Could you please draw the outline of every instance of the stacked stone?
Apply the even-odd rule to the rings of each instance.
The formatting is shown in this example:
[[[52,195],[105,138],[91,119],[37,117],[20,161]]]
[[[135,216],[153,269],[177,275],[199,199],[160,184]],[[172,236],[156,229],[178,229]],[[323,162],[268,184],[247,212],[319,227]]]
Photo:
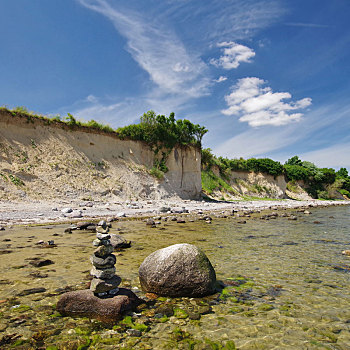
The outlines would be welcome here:
[[[115,274],[116,270],[115,268],[116,258],[112,253],[114,249],[110,242],[109,228],[107,225],[106,221],[103,220],[98,223],[96,230],[96,237],[98,238],[93,241],[93,245],[97,247],[90,259],[93,267],[90,273],[93,277],[91,282],[90,289],[97,296],[101,297],[110,295],[113,296],[117,294],[119,290],[118,286],[121,282],[121,278]]]

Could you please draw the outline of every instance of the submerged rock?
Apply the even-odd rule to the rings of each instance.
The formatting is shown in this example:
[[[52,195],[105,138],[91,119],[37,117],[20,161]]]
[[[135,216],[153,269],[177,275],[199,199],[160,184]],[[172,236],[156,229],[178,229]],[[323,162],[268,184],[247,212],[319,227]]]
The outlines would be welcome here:
[[[78,316],[92,318],[108,324],[111,324],[122,317],[125,312],[135,310],[137,306],[141,304],[142,300],[137,297],[132,291],[124,288],[120,288],[117,296],[106,298],[100,298],[94,295],[94,293],[90,290],[86,290],[74,291],[63,294],[57,304],[57,311],[66,316],[71,316],[73,317]]]
[[[139,277],[142,288],[144,291],[166,296],[191,296],[196,297],[208,295],[215,292],[216,276],[215,271],[206,255],[200,249],[193,245],[187,244],[176,244],[156,251],[148,256],[141,265],[139,271]]]

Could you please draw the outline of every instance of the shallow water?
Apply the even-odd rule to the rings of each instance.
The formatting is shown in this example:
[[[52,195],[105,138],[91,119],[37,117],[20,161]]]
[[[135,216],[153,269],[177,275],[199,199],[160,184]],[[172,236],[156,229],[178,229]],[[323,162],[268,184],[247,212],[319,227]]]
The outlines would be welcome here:
[[[154,349],[160,348],[229,349],[232,340],[238,349],[350,349],[350,258],[342,255],[342,250],[350,249],[349,206],[312,209],[312,215],[294,212],[298,217],[298,221],[289,221],[285,216],[270,221],[260,220],[258,215],[246,219],[248,224],[238,224],[238,218],[214,219],[211,225],[201,221],[183,223],[163,222],[158,228],[150,228],[143,222],[114,222],[111,232],[121,234],[133,243],[131,248],[117,253],[117,272],[123,279],[125,286],[140,287],[138,280],[138,267],[145,257],[155,250],[176,243],[192,243],[202,248],[211,261],[221,282],[236,281],[243,277],[245,284],[226,287],[222,293],[202,301],[211,304],[212,313],[202,315],[199,321],[172,317],[164,322],[150,322],[149,330],[140,337],[126,337],[120,333],[115,337],[118,347]],[[8,252],[0,256],[0,338],[6,334],[19,334],[18,347],[29,348],[25,340],[37,336],[38,330],[48,325],[52,331],[37,341],[37,348],[55,344],[59,348],[69,348],[69,339],[76,340],[84,336],[76,329],[91,321],[59,317],[55,317],[51,307],[59,298],[56,289],[68,287],[82,289],[87,285],[90,267],[89,257],[93,249],[91,244],[95,234],[78,231],[68,234],[63,233],[65,226],[11,228],[0,235],[0,252]],[[55,263],[44,267],[36,268],[28,263],[35,257],[50,259]],[[47,241],[54,238],[57,248],[41,248],[35,244],[40,239]],[[114,336],[109,329],[99,326],[92,332],[103,337]],[[20,296],[21,291],[44,286],[46,292]],[[91,349],[115,348],[116,345],[89,342]],[[184,298],[176,300],[177,305],[186,309],[186,304],[201,302]],[[29,275],[40,272],[42,278]]]

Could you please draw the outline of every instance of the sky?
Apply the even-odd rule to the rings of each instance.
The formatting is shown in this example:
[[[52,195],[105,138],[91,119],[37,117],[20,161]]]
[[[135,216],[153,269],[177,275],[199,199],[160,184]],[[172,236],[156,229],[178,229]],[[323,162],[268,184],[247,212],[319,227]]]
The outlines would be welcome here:
[[[96,120],[116,128],[138,122],[141,115],[152,108],[158,115],[174,112],[177,119],[188,119],[194,123],[206,126],[209,131],[203,139],[203,147],[211,149],[215,155],[231,158],[267,157],[283,162],[295,155],[320,167],[350,167],[350,0],[342,0],[99,0],[0,0],[0,105],[10,107],[25,106],[28,110],[47,115],[65,115],[71,113],[80,120]]]

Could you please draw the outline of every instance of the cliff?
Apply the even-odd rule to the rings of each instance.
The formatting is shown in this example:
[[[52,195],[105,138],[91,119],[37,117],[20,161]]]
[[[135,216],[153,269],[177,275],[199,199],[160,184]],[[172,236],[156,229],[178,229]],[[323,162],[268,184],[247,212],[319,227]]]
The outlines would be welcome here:
[[[116,199],[156,199],[176,197],[184,199],[194,199],[199,197],[201,192],[201,159],[200,150],[194,147],[177,147],[170,153],[167,163],[169,170],[162,179],[157,179],[149,174],[154,161],[154,154],[145,143],[137,141],[121,140],[114,134],[82,127],[73,130],[65,124],[18,115],[13,115],[5,110],[0,110],[0,200],[9,199],[14,200],[26,198],[33,199],[71,198],[90,199],[97,197],[112,197]]]

